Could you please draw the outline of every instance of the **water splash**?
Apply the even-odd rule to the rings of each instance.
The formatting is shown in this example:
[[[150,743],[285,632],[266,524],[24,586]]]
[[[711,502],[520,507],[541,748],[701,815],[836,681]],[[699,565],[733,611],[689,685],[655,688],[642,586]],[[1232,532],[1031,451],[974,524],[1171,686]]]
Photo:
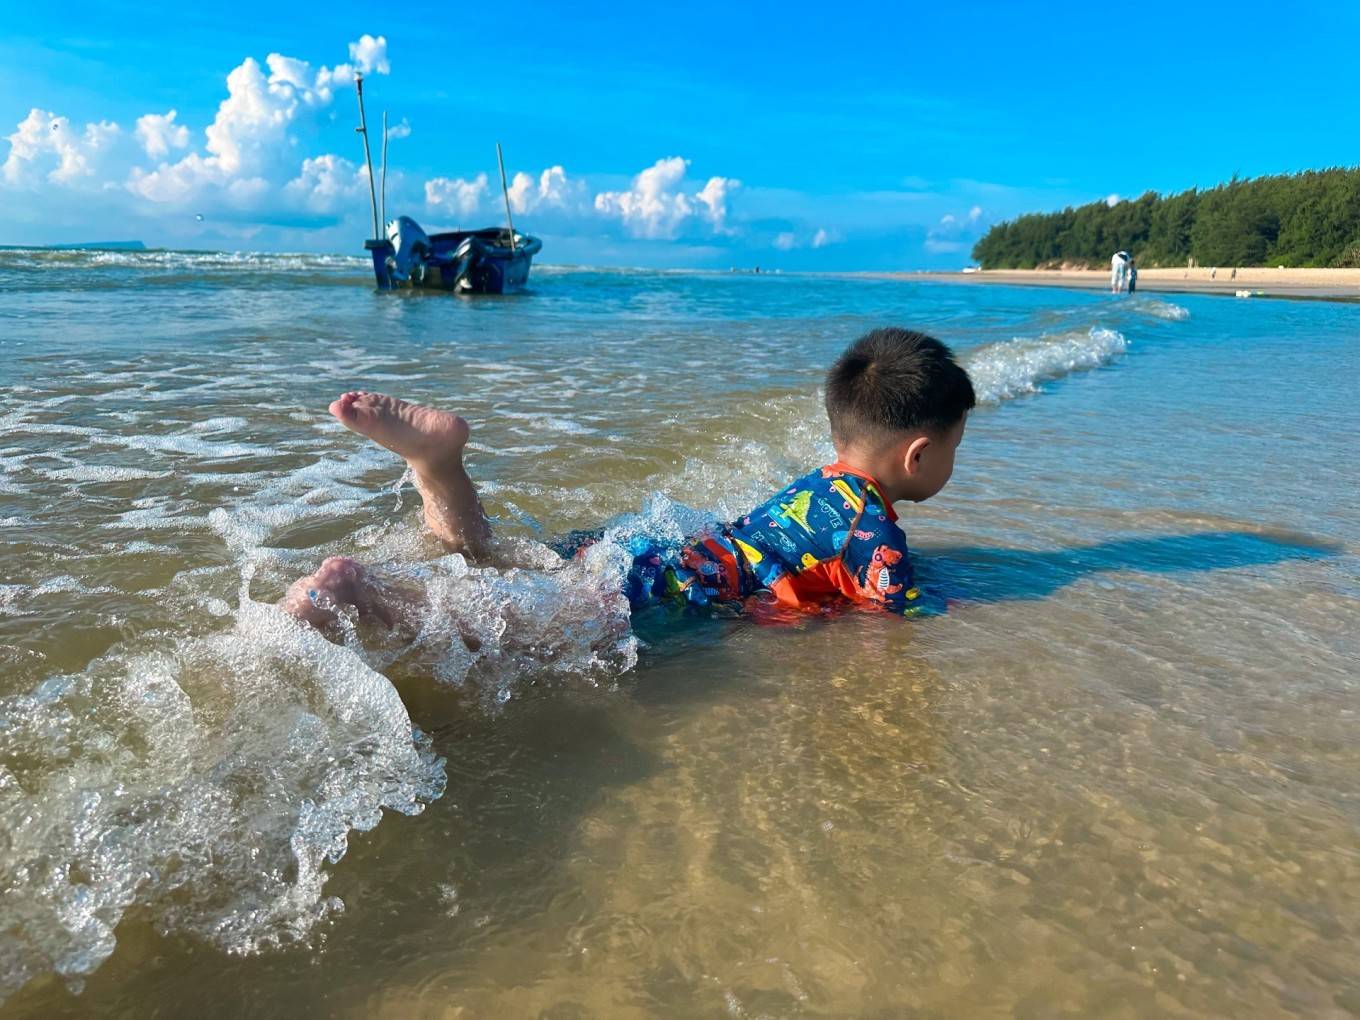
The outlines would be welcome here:
[[[1088,330],[1047,334],[1034,339],[1024,338],[986,345],[968,352],[962,361],[972,379],[980,404],[996,404],[1020,396],[1037,392],[1043,382],[1107,364],[1126,351],[1127,343],[1123,334],[1115,330],[1101,327],[1092,327]]]
[[[431,561],[390,561],[374,573],[398,603],[407,622],[400,637],[374,643],[357,650],[376,666],[398,659],[442,683],[458,686],[471,683],[490,710],[516,696],[524,685],[539,681],[596,683],[611,682],[637,665],[638,644],[630,628],[629,606],[621,591],[632,558],[618,542],[606,540],[590,546],[566,562],[541,543],[526,539],[507,538],[497,541],[497,566],[474,566],[457,553]]]
[[[320,921],[344,906],[324,893],[327,869],[345,853],[349,833],[373,828],[385,808],[413,815],[443,792],[444,765],[412,724],[392,685],[352,654],[265,605],[244,601],[232,631],[151,650],[114,651],[77,674],[51,678],[29,693],[0,700],[0,822],[9,844],[0,862],[0,884],[5,890],[6,925],[0,940],[0,998],[40,972],[56,972],[76,987],[115,949],[114,927],[134,904],[164,933],[184,933],[236,954],[306,939]]]

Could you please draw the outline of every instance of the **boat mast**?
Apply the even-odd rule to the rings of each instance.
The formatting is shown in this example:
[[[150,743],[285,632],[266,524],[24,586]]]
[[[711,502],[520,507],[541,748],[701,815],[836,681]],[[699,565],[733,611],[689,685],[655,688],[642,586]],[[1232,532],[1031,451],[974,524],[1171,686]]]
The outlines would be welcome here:
[[[387,111],[384,110],[382,120],[381,177],[380,204],[380,218],[379,222],[385,226],[386,222],[385,205],[385,193],[387,158],[388,132],[387,119]]]
[[[511,207],[508,195],[508,190],[501,146],[498,141],[496,145],[499,169],[508,223],[510,240],[510,248],[513,253],[516,247],[515,240],[515,234],[511,212]]]
[[[355,79],[356,90],[360,115],[360,126],[355,130],[363,137],[364,152],[368,176],[373,232],[372,236],[374,240],[381,240],[379,224],[377,203],[364,109],[362,90],[363,77],[361,72],[355,72]]]

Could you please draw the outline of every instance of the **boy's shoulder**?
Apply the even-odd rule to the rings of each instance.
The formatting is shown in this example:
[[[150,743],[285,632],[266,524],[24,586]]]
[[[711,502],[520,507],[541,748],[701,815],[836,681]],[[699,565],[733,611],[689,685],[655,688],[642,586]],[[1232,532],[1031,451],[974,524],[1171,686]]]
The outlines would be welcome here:
[[[897,516],[891,505],[884,497],[877,482],[873,478],[842,463],[836,462],[817,469],[805,477],[818,479],[831,490],[843,496],[857,512],[860,508],[876,509],[891,521],[896,521]]]
[[[838,462],[816,468],[785,486],[734,524],[735,529],[750,532],[764,532],[785,555],[796,553],[795,560],[800,560],[806,551],[821,559],[843,548],[861,531],[865,539],[882,531],[884,539],[895,545],[904,544],[900,529],[895,526],[896,514],[872,478]]]

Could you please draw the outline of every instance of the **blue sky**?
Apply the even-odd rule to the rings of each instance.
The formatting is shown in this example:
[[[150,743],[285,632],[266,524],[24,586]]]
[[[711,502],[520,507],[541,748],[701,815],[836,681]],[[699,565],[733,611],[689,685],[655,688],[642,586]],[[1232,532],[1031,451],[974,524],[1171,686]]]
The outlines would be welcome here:
[[[399,5],[72,3],[50,6],[4,2],[0,60],[0,244],[135,238],[161,246],[266,250],[357,251],[370,226],[349,71],[366,67],[371,122],[386,108],[402,136],[392,140],[388,208],[433,227],[498,223],[501,210],[493,143],[505,144],[520,229],[545,237],[544,261],[586,264],[850,269],[958,267],[985,226],[1024,211],[1215,183],[1230,177],[1357,163],[1360,111],[1354,96],[1354,40],[1360,36],[1360,5],[1233,3],[1108,5],[732,3],[655,7],[529,3],[426,8],[416,17]]]

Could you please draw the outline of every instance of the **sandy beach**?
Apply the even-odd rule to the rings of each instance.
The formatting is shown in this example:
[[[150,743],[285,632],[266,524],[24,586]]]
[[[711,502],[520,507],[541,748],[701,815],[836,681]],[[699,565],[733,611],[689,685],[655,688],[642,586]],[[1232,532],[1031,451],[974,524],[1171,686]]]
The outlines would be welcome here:
[[[1168,293],[1209,293],[1234,295],[1239,291],[1251,291],[1253,296],[1342,300],[1360,300],[1360,269],[1311,269],[1245,268],[1234,269],[1197,267],[1168,269],[1148,268],[1139,270],[1138,284],[1140,291]],[[953,283],[1002,284],[1100,290],[1109,288],[1110,273],[1105,270],[988,270],[969,273],[943,273],[925,272],[870,274],[889,278],[934,280]]]

